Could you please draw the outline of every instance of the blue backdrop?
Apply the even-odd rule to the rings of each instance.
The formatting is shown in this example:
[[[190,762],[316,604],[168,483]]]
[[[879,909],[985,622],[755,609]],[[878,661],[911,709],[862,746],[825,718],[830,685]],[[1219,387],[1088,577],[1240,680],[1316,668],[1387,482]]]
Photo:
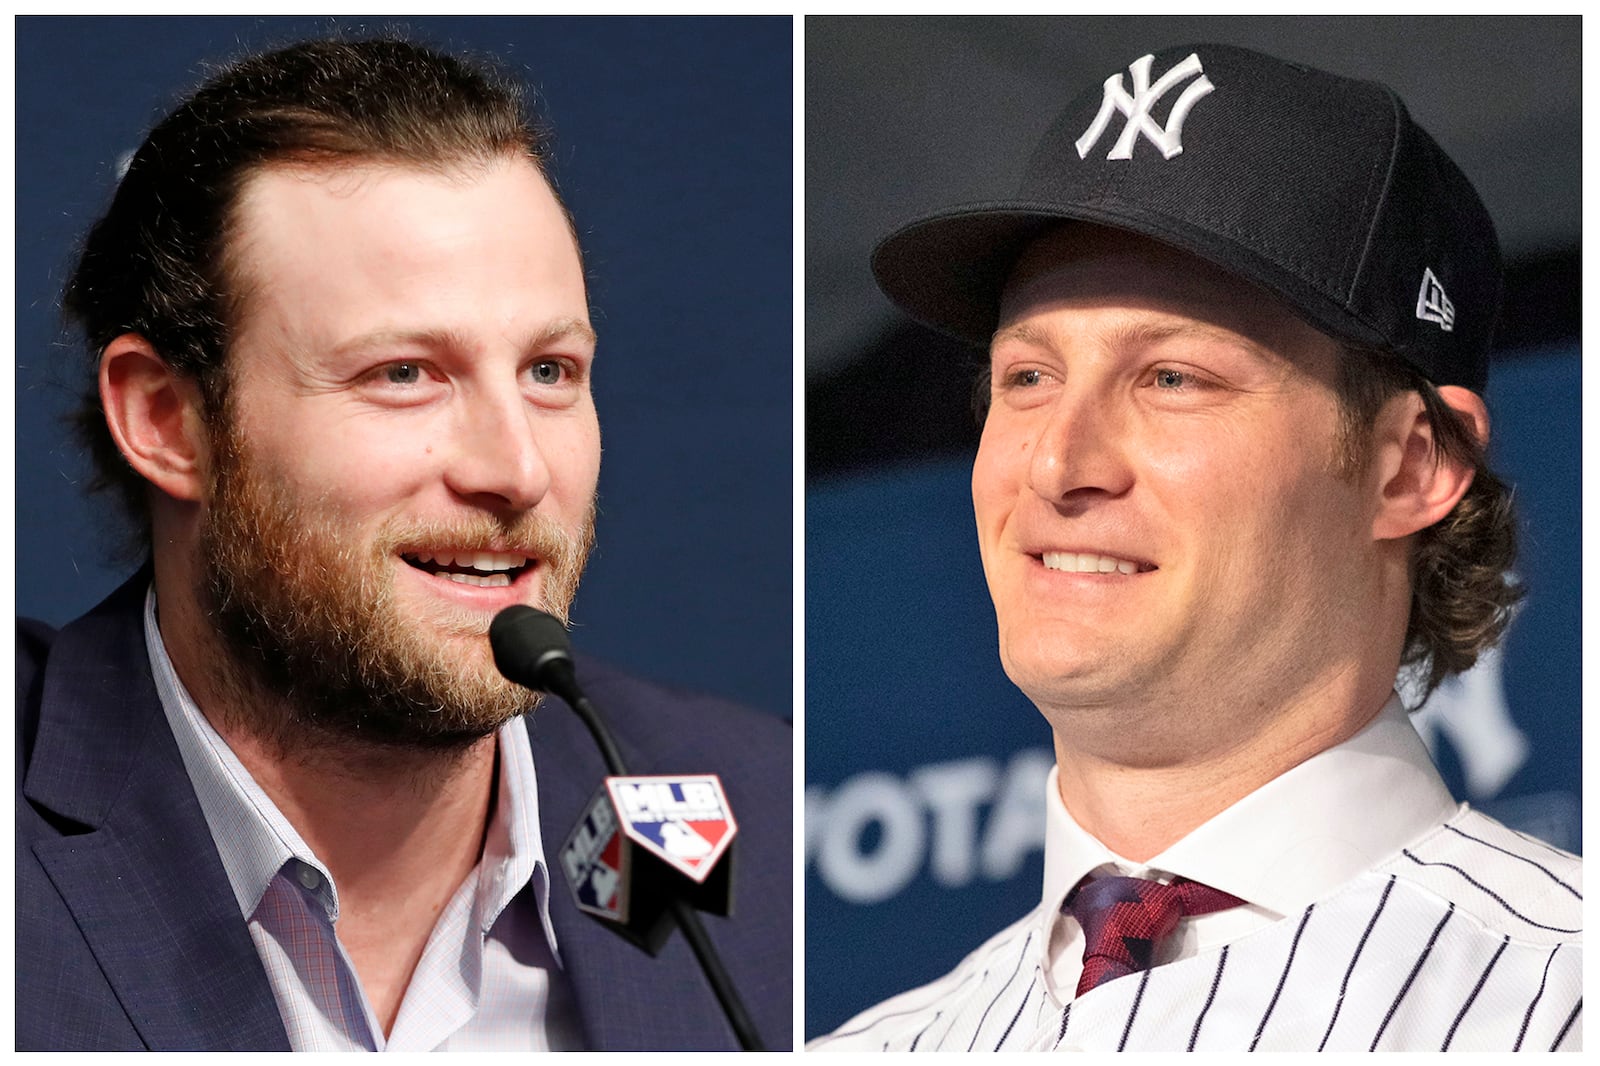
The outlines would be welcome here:
[[[969,458],[817,482],[806,495],[806,1037],[830,1031],[859,1010],[947,972],[970,950],[1038,903],[1042,877],[1043,779],[1054,760],[1045,720],[1000,670],[993,612],[980,566],[972,514]],[[1492,466],[1515,485],[1524,535],[1518,573],[1529,592],[1499,656],[1445,687],[1414,717],[1454,793],[1508,823],[1573,851],[1581,850],[1580,531],[1580,357],[1575,346],[1500,356],[1492,366],[1487,394],[1493,420]]]
[[[59,294],[77,240],[108,203],[119,161],[168,107],[203,78],[203,63],[340,28],[374,31],[398,24],[415,40],[494,55],[538,92],[544,116],[555,129],[554,175],[581,231],[600,346],[595,387],[605,444],[596,553],[574,609],[579,646],[647,676],[718,692],[779,713],[790,712],[792,667],[792,21],[787,18],[693,19],[443,18],[405,19],[21,18],[16,22],[17,546],[16,597],[19,612],[61,624],[90,607],[126,575],[108,556],[107,500],[87,499],[79,490],[88,468],[60,422],[91,373],[85,356],[58,325]]]

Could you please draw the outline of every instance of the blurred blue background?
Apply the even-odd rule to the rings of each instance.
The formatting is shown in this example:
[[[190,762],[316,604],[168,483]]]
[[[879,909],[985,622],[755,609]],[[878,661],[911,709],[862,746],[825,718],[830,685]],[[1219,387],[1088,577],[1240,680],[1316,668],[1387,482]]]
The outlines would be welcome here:
[[[792,21],[787,18],[367,18],[29,17],[16,20],[16,202],[17,610],[60,625],[92,606],[131,570],[110,561],[109,499],[89,499],[80,490],[88,465],[60,421],[90,379],[88,358],[59,325],[59,295],[79,238],[109,201],[119,163],[167,109],[204,78],[204,64],[331,31],[377,32],[394,25],[419,42],[491,55],[537,92],[540,111],[555,133],[553,174],[581,232],[600,347],[594,386],[604,437],[597,548],[574,609],[576,645],[643,676],[708,690],[788,716],[792,700]]]

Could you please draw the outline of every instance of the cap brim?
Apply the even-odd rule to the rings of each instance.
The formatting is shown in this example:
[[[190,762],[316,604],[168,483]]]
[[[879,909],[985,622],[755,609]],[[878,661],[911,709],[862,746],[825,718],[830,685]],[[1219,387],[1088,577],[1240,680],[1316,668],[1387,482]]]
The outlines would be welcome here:
[[[882,291],[911,316],[937,329],[986,349],[997,326],[1001,296],[1018,258],[1032,241],[1065,222],[1086,222],[1139,234],[1196,256],[1279,297],[1293,311],[1324,332],[1362,345],[1382,345],[1382,334],[1327,297],[1248,250],[1177,222],[1141,213],[1122,213],[1104,206],[1014,201],[999,201],[966,205],[913,221],[886,237],[873,252],[872,271]]]
[[[1016,261],[1028,244],[1058,223],[1074,217],[1048,206],[999,202],[968,205],[913,221],[886,237],[873,252],[871,267],[879,286],[891,300],[918,321],[985,348],[996,326],[1001,294]]]

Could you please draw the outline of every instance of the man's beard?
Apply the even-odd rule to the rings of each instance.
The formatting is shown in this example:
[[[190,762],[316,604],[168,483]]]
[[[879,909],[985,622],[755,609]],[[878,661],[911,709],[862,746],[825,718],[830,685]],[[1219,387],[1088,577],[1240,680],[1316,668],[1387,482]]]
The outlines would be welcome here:
[[[394,584],[402,546],[523,553],[537,560],[542,573],[541,608],[565,619],[593,539],[593,504],[576,536],[533,512],[503,521],[486,513],[438,523],[388,522],[364,545],[325,498],[298,498],[263,473],[227,418],[213,436],[211,491],[199,542],[199,598],[224,645],[212,674],[229,695],[225,712],[231,722],[283,753],[329,743],[396,750],[462,750],[532,706],[535,695],[501,676],[492,661],[484,614],[441,604],[423,617],[411,617],[397,605]]]

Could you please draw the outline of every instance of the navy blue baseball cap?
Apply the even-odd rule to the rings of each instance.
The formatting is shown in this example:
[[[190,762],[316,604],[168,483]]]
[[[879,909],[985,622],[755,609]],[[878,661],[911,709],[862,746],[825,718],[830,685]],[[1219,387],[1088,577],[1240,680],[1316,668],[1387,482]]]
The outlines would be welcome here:
[[[1018,257],[1035,239],[1067,222],[1084,222],[1131,231],[1184,250],[1269,291],[1321,331],[1356,346],[1395,353],[1435,382],[1482,391],[1502,286],[1501,260],[1493,221],[1466,176],[1409,114],[1396,93],[1379,83],[1349,79],[1233,46],[1198,44],[1171,48],[1138,58],[1081,94],[1055,119],[1030,160],[1016,198],[959,206],[909,223],[881,241],[873,255],[873,273],[885,294],[914,318],[985,348],[996,326],[1001,295]]]

